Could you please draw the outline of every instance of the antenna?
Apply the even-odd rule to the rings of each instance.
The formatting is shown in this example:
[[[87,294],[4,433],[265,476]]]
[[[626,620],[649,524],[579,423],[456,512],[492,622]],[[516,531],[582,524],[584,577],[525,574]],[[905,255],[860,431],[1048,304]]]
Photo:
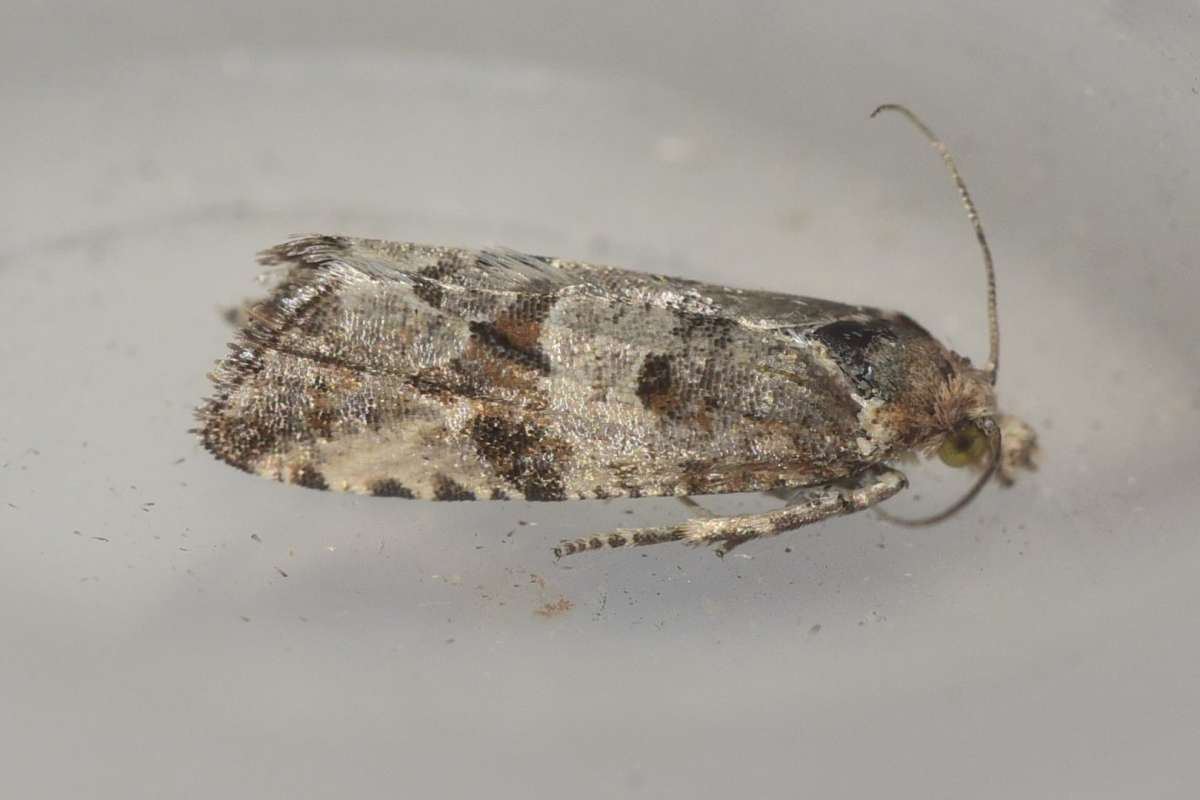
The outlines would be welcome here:
[[[993,385],[996,381],[999,352],[999,336],[997,312],[996,283],[992,255],[975,206],[954,160],[946,146],[918,116],[905,106],[897,104],[882,104],[871,113],[870,118],[874,118],[883,111],[894,111],[906,117],[928,140],[941,157],[952,176],[982,251],[987,281],[987,301],[990,347],[989,359],[984,369]]]

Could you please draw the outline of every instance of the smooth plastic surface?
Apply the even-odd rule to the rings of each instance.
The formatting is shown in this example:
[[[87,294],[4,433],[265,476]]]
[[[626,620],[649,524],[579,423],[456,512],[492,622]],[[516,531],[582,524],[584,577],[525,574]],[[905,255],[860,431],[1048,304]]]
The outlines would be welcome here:
[[[15,797],[975,797],[1193,797],[1197,784],[1200,459],[1198,333],[1200,30],[1191,3],[1003,4],[985,13],[938,2],[858,4],[604,3],[520,3],[17,3],[0,26],[0,367],[0,739],[6,794]],[[187,433],[209,369],[231,336],[220,310],[258,292],[253,253],[299,231],[337,232],[458,245],[496,244],[715,281],[900,308],[977,361],[987,352],[982,273],[972,236],[937,157],[899,117],[865,120],[880,101],[908,102],[944,137],[958,158],[991,235],[999,270],[1002,404],[1039,428],[1044,466],[1011,490],[989,489],[960,517],[932,529],[902,530],[865,513],[743,548],[728,558],[672,546],[553,561],[557,538],[685,516],[674,501],[435,504],[311,492],[246,476],[209,458]],[[922,467],[893,511],[928,510],[963,487],[963,475]],[[774,501],[738,496],[711,503],[725,510],[762,508]]]

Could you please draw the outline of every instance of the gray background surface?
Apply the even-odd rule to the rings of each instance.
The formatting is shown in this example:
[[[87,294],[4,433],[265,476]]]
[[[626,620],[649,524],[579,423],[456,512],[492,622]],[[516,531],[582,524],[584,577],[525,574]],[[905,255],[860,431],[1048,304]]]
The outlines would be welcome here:
[[[0,366],[0,749],[6,794],[13,797],[618,796],[758,797],[1195,797],[1200,724],[1198,398],[1200,30],[1195,3],[940,3],[524,3],[7,3],[0,13]],[[219,310],[257,292],[252,253],[299,231],[323,231],[472,246],[494,244],[717,281],[902,308],[964,354],[985,354],[981,271],[971,235],[938,160],[898,117],[867,123],[866,112],[889,99],[918,108],[956,152],[990,230],[1000,270],[1003,405],[1039,427],[1045,464],[1013,490],[991,489],[957,519],[929,530],[896,529],[865,513],[743,548],[732,558],[670,546],[555,563],[547,549],[558,537],[683,517],[674,501],[440,505],[314,493],[253,478],[210,460],[186,432],[229,334]],[[960,475],[915,469],[915,490],[892,507],[926,510],[962,487]],[[766,499],[734,496],[712,504],[732,511],[767,507]]]

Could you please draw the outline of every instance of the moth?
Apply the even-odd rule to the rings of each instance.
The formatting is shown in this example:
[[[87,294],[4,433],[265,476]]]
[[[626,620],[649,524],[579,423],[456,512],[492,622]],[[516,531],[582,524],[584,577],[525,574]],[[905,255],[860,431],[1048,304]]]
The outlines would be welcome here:
[[[199,440],[217,458],[248,472],[310,488],[414,499],[562,501],[572,499],[766,492],[793,494],[784,508],[723,518],[702,512],[680,524],[621,530],[562,541],[553,551],[559,557],[588,550],[675,541],[718,545],[718,554],[751,540],[873,506],[903,490],[908,482],[894,464],[913,455],[937,455],[952,467],[974,466],[981,472],[968,493],[947,510],[912,525],[944,519],[971,500],[994,474],[1009,484],[1017,467],[1032,467],[1037,442],[1030,426],[998,412],[994,390],[999,344],[993,260],[971,199],[947,149],[918,118],[903,106],[885,105],[909,118],[942,155],[960,191],[985,259],[991,353],[985,367],[976,368],[903,313],[773,292],[740,289],[504,250],[475,250],[326,235],[301,236],[261,253],[259,261],[284,273],[268,297],[248,307],[245,322],[212,376],[215,392],[197,411]]]

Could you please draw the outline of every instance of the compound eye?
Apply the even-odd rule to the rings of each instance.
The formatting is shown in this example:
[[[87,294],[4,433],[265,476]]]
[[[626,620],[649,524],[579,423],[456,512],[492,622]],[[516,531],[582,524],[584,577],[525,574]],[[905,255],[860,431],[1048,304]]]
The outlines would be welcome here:
[[[961,426],[944,441],[938,452],[940,458],[946,465],[956,468],[977,464],[988,450],[988,439],[985,433],[972,422]]]

